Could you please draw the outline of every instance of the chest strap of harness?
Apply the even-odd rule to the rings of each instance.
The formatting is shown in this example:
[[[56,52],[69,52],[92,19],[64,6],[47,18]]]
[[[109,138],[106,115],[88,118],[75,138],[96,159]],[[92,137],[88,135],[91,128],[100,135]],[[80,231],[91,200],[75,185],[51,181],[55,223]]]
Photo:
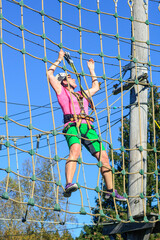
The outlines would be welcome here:
[[[83,119],[85,119],[87,123],[89,129],[91,129],[91,126],[90,121],[92,121],[93,123],[94,119],[92,117],[88,116],[85,112],[83,101],[84,98],[82,94],[81,96],[81,94],[77,92],[77,93],[72,92],[72,93],[77,99],[80,109],[80,114],[76,115],[72,114],[74,115],[70,118],[70,121],[76,121],[76,117],[77,115],[78,123],[77,121],[77,126],[79,127]]]

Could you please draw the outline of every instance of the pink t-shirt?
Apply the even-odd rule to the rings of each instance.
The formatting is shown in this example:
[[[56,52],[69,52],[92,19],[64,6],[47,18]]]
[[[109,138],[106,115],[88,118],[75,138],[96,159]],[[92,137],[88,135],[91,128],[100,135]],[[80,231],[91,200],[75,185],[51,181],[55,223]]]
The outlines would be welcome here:
[[[74,110],[72,105],[71,96],[70,98],[70,93],[67,89],[62,86],[62,90],[60,94],[59,95],[57,94],[58,101],[62,109],[64,115],[67,114],[74,114]],[[76,97],[71,93],[72,94],[72,98],[75,110],[75,112],[77,115],[80,114],[81,110],[79,106],[79,104]],[[88,108],[89,104],[87,99],[85,98],[83,98],[83,103],[84,109],[86,114],[88,115]],[[82,123],[86,123],[86,120],[82,120]],[[64,125],[64,127],[69,123],[69,122]],[[81,92],[79,91],[77,92],[81,94]]]

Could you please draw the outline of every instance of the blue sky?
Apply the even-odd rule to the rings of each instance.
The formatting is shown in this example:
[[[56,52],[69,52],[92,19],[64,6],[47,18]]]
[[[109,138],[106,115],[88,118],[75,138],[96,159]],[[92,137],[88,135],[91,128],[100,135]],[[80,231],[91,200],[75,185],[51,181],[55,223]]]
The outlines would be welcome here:
[[[42,18],[40,14],[32,10],[41,11],[42,9],[41,1],[31,1],[25,0],[23,3],[33,9],[23,8],[23,22],[25,29],[30,31],[24,31],[26,52],[34,56],[34,58],[25,53],[27,77],[32,113],[32,122],[33,126],[45,131],[49,131],[53,129],[53,122],[51,113],[50,104],[46,74],[45,64],[42,60],[44,57],[44,41],[40,36],[44,33],[42,26]],[[4,19],[2,21],[2,36],[3,40],[6,44],[2,45],[3,60],[7,95],[7,105],[9,117],[21,124],[28,126],[30,122],[29,118],[28,103],[24,72],[23,56],[21,52],[13,49],[23,50],[22,32],[17,26],[22,25],[21,18],[21,9],[19,5],[7,0],[2,0],[2,11]],[[44,17],[45,31],[46,36],[52,41],[46,40],[46,56],[49,61],[54,62],[58,56],[59,47],[57,46],[61,41],[61,35],[64,50],[68,49],[74,61],[78,72],[82,72],[78,50],[80,49],[80,32],[74,28],[79,28],[79,10],[74,6],[68,5],[74,1],[62,2],[62,20],[70,26],[62,25],[62,36],[60,33],[60,26],[57,22],[60,18],[60,2],[56,0],[46,0],[44,3],[44,10],[45,14],[53,18]],[[97,10],[97,0],[82,1],[81,6],[85,9],[81,9],[81,27],[93,32],[82,31],[82,48],[83,68],[85,73],[89,74],[87,67],[87,60],[91,58],[95,59],[95,71],[98,77],[103,75],[102,59],[99,55],[101,51],[100,36],[96,33],[99,29],[98,14],[87,10]],[[113,78],[113,80],[107,80],[109,101],[109,105],[112,105],[110,114],[111,125],[121,117],[121,100],[117,100],[121,95],[112,96],[113,85],[117,83],[114,79],[119,78],[119,61],[115,58],[118,54],[118,41],[114,36],[102,36],[103,53],[109,57],[104,57],[105,67],[105,73],[108,78]],[[81,168],[79,179],[79,183],[84,186],[84,182],[87,182],[87,187],[93,188],[97,187],[98,166],[92,166],[84,165],[85,175],[85,181],[83,175],[83,169]],[[100,14],[101,20],[101,29],[104,34],[116,35],[116,19],[113,15]],[[130,59],[131,49],[130,40],[125,40],[120,38],[120,54],[122,59],[126,59],[121,61],[122,66],[126,65]],[[11,145],[12,143],[12,138],[20,136],[29,136],[29,130],[9,121],[9,133]],[[131,38],[131,22],[127,19],[118,18],[119,36],[125,38]],[[56,96],[53,90],[51,90],[55,122],[56,129],[61,126],[60,131],[62,128],[62,113],[57,102]],[[106,108],[106,99],[104,80],[101,78],[102,85],[102,89],[93,99],[95,104],[102,103],[97,106],[97,113]],[[149,1],[149,21],[152,23],[160,24],[158,6],[158,2],[154,1]],[[110,142],[109,132],[106,127],[108,113],[105,109],[102,113],[98,114],[99,123],[101,127],[102,137]],[[68,155],[68,148],[63,136],[58,134],[57,139],[59,143],[57,148],[58,156],[62,158]],[[0,72],[0,117],[6,116],[4,100],[5,102],[4,88],[1,67]],[[125,0],[117,2],[118,15],[123,17],[130,18],[130,8]],[[115,13],[115,5],[113,0],[104,1],[100,0],[100,11],[113,14]],[[150,43],[159,44],[159,36],[160,26],[155,26],[150,24]],[[115,149],[121,146],[118,141],[120,122],[111,128],[113,145]],[[160,65],[159,54],[159,46],[151,46],[151,62],[155,65]],[[41,137],[39,153],[44,156],[48,156],[48,148],[46,145],[46,137]],[[29,138],[17,140],[17,144],[24,150],[30,150],[31,144]],[[6,168],[8,164],[7,161],[6,149],[3,145],[0,157],[1,161],[1,167]],[[152,71],[153,83],[159,85],[159,67],[152,67]],[[96,163],[96,161],[83,147],[83,160],[87,163]],[[16,172],[15,161],[15,152],[13,148],[10,148],[11,169]],[[76,215],[79,223],[87,223],[91,222],[91,217]],[[88,191],[91,206],[95,206],[95,196],[97,196],[96,191]],[[81,205],[79,192],[75,192],[70,201]],[[62,184],[65,185],[64,170],[64,161],[60,161],[60,168],[62,180]],[[0,135],[6,135],[6,129],[4,120],[0,119],[0,127],[1,131]],[[30,158],[30,155],[18,152],[21,159],[20,166],[26,158]],[[129,91],[124,97],[124,106],[129,105]],[[52,149],[52,157],[55,155],[54,138],[50,137]],[[88,205],[86,192],[83,189],[84,205]],[[91,87],[91,78],[86,76],[87,85]],[[74,212],[81,207],[76,208],[71,205],[70,210]],[[84,79],[82,77],[82,86],[86,88]],[[33,135],[39,134],[37,130],[33,130]],[[34,137],[34,150],[36,146],[36,137]],[[129,76],[128,72],[123,79],[126,80]],[[124,109],[124,115],[128,113],[128,109]],[[79,1],[75,0],[73,4],[78,5]],[[57,73],[63,71],[60,69],[56,69]],[[2,173],[1,181],[6,175]],[[80,232],[78,230],[73,233],[76,235]],[[67,68],[71,70],[67,63],[66,64]],[[50,63],[46,63],[49,69]],[[94,126],[97,127],[97,122]],[[106,149],[109,149],[107,144]]]

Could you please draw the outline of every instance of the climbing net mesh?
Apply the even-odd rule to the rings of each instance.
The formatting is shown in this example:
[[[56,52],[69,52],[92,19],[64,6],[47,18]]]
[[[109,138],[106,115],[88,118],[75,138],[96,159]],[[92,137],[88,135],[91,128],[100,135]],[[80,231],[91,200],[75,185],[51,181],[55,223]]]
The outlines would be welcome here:
[[[135,198],[134,194],[130,197],[125,185],[130,174],[137,174],[141,180],[142,190],[140,195],[135,197],[143,202],[144,221],[148,221],[145,200],[155,198],[154,205],[159,217],[156,221],[160,220],[160,212],[158,186],[158,160],[157,155],[160,150],[156,148],[156,131],[159,131],[159,125],[155,118],[154,95],[152,90],[159,88],[156,78],[160,65],[156,64],[159,44],[154,36],[160,30],[160,24],[149,22],[147,8],[145,12],[146,21],[142,22],[147,28],[147,42],[137,42],[132,29],[136,21],[133,17],[133,1],[117,1],[92,1],[92,7],[89,1],[85,1],[77,0],[75,4],[62,0],[46,1],[32,1],[32,7],[27,5],[23,0],[19,2],[14,0],[0,0],[0,21],[1,81],[0,118],[1,132],[0,139],[1,203],[1,207],[8,203],[11,209],[16,205],[20,206],[16,216],[17,221],[28,212],[27,221],[59,223],[73,220],[67,216],[89,217],[94,225],[93,217],[103,217],[108,220],[127,222],[133,221],[129,198]],[[95,127],[99,135],[99,141],[104,143],[106,149],[109,153],[113,176],[113,184],[118,175],[122,176],[123,195],[127,197],[126,208],[129,213],[130,219],[125,215],[121,215],[122,204],[117,202],[113,194],[114,214],[112,209],[108,209],[105,215],[102,203],[102,196],[105,191],[101,186],[101,162],[97,162],[84,148],[78,160],[76,179],[79,189],[70,199],[64,199],[63,194],[65,182],[65,163],[68,157],[68,147],[62,132],[63,126],[63,116],[54,92],[51,88],[46,74],[48,69],[55,61],[61,48],[65,51],[69,51],[82,80],[83,89],[88,89],[91,85],[91,80],[87,67],[87,61],[92,57],[95,62],[95,68],[98,80],[102,83],[100,91],[93,97],[95,112],[90,114],[96,119]],[[141,86],[145,86],[151,91],[152,105],[153,137],[154,145],[152,149],[142,149],[142,142],[134,149],[125,149],[124,144],[124,121],[129,114],[129,95],[132,88]],[[128,173],[128,161],[126,162],[125,154],[138,149],[141,153],[141,167],[138,172]],[[132,63],[135,68],[135,75],[138,76],[138,64],[144,65],[148,72],[148,81],[144,83],[134,79],[129,79],[129,72],[123,67]],[[153,175],[155,184],[154,195],[147,196],[143,194],[143,181],[144,175]],[[153,152],[154,171],[146,173],[143,168],[143,152]],[[143,44],[148,52],[148,62],[137,62],[135,48],[136,44]],[[67,71],[77,78],[68,63],[64,60],[56,69],[57,72]],[[120,153],[122,161],[121,171],[117,170],[114,154],[116,151]],[[12,219],[4,206],[0,220]],[[95,213],[91,210],[95,207],[95,196],[99,201],[99,212]],[[157,2],[151,2],[155,14],[153,20],[158,12]],[[115,84],[120,88],[117,94],[113,91]],[[43,211],[43,217],[37,214],[38,211]],[[121,128],[121,142],[117,141],[120,133]],[[149,32],[151,32],[153,41],[149,39]],[[147,1],[142,1],[145,10]],[[45,212],[53,213],[46,217]],[[139,100],[136,107],[140,109]],[[141,119],[141,111],[137,117]],[[133,47],[131,56],[131,43]],[[123,89],[125,83],[128,87]]]

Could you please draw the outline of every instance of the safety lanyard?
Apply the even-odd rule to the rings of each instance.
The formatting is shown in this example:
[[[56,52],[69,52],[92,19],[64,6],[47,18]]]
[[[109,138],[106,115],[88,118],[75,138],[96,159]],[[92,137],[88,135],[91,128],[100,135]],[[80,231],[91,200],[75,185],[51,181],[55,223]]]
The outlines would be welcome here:
[[[86,115],[84,108],[83,100],[83,96],[82,96],[78,93],[73,93],[72,91],[72,93],[77,99],[80,109],[80,114],[82,114]]]
[[[81,80],[80,76],[77,71],[74,64],[72,58],[71,60],[70,54],[69,52],[65,52],[65,55],[64,56],[66,60],[73,70],[77,77],[80,88],[80,90],[83,96],[84,97],[88,100],[89,104],[89,106],[93,111],[94,109],[92,100],[88,97],[88,96],[84,90],[81,84]]]

